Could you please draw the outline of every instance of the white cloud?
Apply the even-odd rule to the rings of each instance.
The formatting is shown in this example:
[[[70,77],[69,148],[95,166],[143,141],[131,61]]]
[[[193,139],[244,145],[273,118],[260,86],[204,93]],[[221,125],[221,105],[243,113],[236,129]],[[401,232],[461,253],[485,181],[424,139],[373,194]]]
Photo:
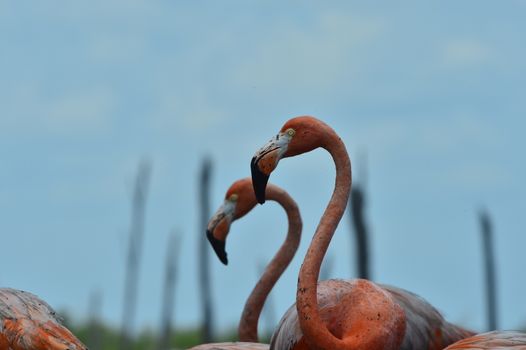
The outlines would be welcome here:
[[[86,51],[87,56],[96,62],[107,64],[111,63],[118,64],[132,60],[138,60],[143,58],[147,51],[146,45],[146,41],[143,35],[116,34],[116,33],[106,34],[99,33],[99,35],[95,35],[91,37],[87,44]]]
[[[366,146],[374,163],[382,167],[398,164],[405,173],[419,172],[422,178],[432,178],[435,183],[451,188],[480,191],[511,186],[518,183],[510,167],[503,162],[502,155],[507,153],[510,148],[506,134],[498,123],[489,121],[466,112],[466,116],[455,112],[447,116],[429,118],[423,117],[418,119],[404,118],[385,118],[376,122],[367,123],[364,127],[355,129],[353,145]]]
[[[4,117],[0,118],[0,131],[9,132],[13,130],[24,131],[35,130],[39,132],[68,133],[82,134],[100,131],[106,127],[111,118],[115,103],[113,94],[107,88],[92,88],[81,91],[72,91],[64,95],[49,97],[37,84],[29,83],[14,87],[10,93],[0,105],[0,114]]]
[[[107,89],[95,89],[86,91],[69,94],[49,104],[46,117],[50,126],[57,130],[77,130],[96,129],[102,127],[111,117],[111,113],[114,106],[114,102],[112,94]]]
[[[234,79],[242,85],[247,86],[255,85],[275,88],[286,83],[287,87],[316,88],[333,87],[335,82],[345,78],[354,69],[359,69],[360,46],[372,42],[384,30],[383,22],[376,18],[352,16],[334,11],[330,11],[320,15],[314,23],[301,26],[293,22],[286,21],[275,23],[262,35],[255,38],[256,42],[247,44],[249,52],[245,53],[245,59],[234,74]]]
[[[490,160],[483,162],[466,161],[465,163],[453,165],[446,174],[445,183],[454,184],[458,188],[477,191],[490,190],[496,187],[501,188],[505,188],[509,185],[517,182],[512,173],[506,168],[499,166]]]
[[[358,144],[373,144],[375,149],[384,149],[386,157],[392,156],[398,147],[416,147],[421,152],[426,152],[430,154],[445,154],[458,151],[460,147],[466,147],[483,150],[489,148],[503,147],[505,142],[504,134],[499,131],[499,127],[479,117],[474,116],[472,112],[466,111],[462,112],[451,112],[447,115],[441,116],[423,116],[419,118],[411,118],[405,117],[401,118],[391,117],[379,118],[375,121],[368,122],[362,129],[355,129],[354,141]]]
[[[56,21],[89,22],[93,23],[92,21],[95,16],[99,20],[98,24],[105,20],[114,20],[118,18],[129,19],[131,15],[136,19],[161,13],[161,6],[155,6],[151,2],[144,0],[122,0],[102,1],[98,0],[87,2],[73,2],[58,0],[54,0],[43,3],[37,3],[31,4],[29,12],[26,4],[20,3],[10,3],[5,7],[13,13],[19,13],[24,14],[37,15],[39,19],[52,22]]]
[[[477,40],[471,39],[455,39],[446,43],[443,49],[443,57],[446,64],[454,66],[461,66],[482,64],[488,62],[491,56],[491,51],[490,47]]]
[[[199,93],[193,93],[191,97],[186,94],[173,92],[171,93],[164,93],[160,96],[152,116],[154,124],[158,131],[171,130],[181,130],[188,131],[193,133],[212,128],[229,118],[224,111],[218,106],[214,106],[204,97],[198,97]]]

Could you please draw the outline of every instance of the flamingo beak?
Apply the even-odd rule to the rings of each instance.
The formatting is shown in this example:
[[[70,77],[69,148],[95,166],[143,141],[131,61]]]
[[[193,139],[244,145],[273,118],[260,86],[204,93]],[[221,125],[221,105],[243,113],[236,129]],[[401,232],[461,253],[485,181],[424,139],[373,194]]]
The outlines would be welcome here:
[[[228,261],[227,254],[225,250],[225,241],[217,239],[213,236],[212,231],[208,230],[207,229],[206,234],[208,239],[211,245],[219,259],[224,265],[228,265]]]
[[[235,202],[231,201],[227,199],[210,220],[206,232],[207,238],[219,259],[224,265],[228,264],[227,254],[225,250],[226,238],[227,237],[234,214],[235,206]]]
[[[267,184],[271,173],[277,166],[279,161],[286,152],[290,137],[283,133],[280,133],[257,151],[251,161],[251,167],[252,183],[257,201],[262,205],[265,201],[265,193]]]

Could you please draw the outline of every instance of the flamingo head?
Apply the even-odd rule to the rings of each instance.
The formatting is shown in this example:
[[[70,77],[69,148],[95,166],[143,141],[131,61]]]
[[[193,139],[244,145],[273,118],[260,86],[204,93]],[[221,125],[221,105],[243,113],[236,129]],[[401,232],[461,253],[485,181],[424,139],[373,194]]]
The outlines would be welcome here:
[[[265,203],[265,196],[266,186],[271,173],[277,166],[280,159],[297,155],[314,150],[316,148],[324,145],[324,129],[329,127],[324,123],[314,117],[306,116],[302,116],[291,119],[284,124],[279,133],[256,152],[251,162],[251,169],[254,191],[257,199],[260,204]]]
[[[225,196],[225,200],[210,220],[207,229],[207,237],[215,252],[218,257],[223,264],[227,265],[228,261],[227,254],[225,250],[226,239],[232,222],[243,216],[251,210],[257,203],[253,190],[252,182],[250,178],[244,178],[233,183],[227,191]]]

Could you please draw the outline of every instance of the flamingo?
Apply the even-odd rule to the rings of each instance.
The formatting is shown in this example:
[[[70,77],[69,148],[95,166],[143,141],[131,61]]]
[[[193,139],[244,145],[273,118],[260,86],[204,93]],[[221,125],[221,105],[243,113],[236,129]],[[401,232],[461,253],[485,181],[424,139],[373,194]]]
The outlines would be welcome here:
[[[332,237],[347,205],[351,184],[351,166],[349,157],[343,142],[333,129],[323,122],[313,117],[305,116],[294,118],[285,123],[280,132],[256,153],[251,162],[253,184],[256,197],[261,204],[265,202],[265,188],[270,175],[282,158],[295,156],[322,147],[330,153],[336,165],[336,179],[333,194],[317,228],[300,270],[295,305],[286,312],[272,338],[270,349],[287,350],[293,349],[354,350],[440,349],[474,333],[447,322],[434,307],[413,293],[393,287],[378,285],[365,279],[345,280],[330,280],[317,283],[322,261]]]
[[[446,348],[446,350],[485,350],[490,349],[501,350],[505,349],[526,350],[526,333],[514,331],[492,331],[484,333],[478,334],[455,343]],[[488,299],[489,321],[490,329],[494,329],[496,324],[495,298],[494,281],[494,261],[491,246],[491,226],[487,212],[481,212],[480,217],[483,235],[486,265]]]
[[[511,331],[493,331],[475,335],[471,337],[461,340],[447,347],[446,350],[468,350],[507,349],[522,350],[526,350],[526,333]],[[484,241],[484,245],[486,256],[486,263],[488,291],[488,308],[490,316],[489,319],[490,328],[493,329],[496,323],[495,313],[495,292],[493,288],[494,282],[490,283],[494,279],[493,264],[493,258],[491,250],[490,238],[491,234],[491,227],[487,213],[483,212],[480,215],[480,220],[482,224],[482,230]]]
[[[445,350],[502,350],[506,349],[521,350],[526,350],[526,333],[513,331],[492,331],[490,332],[482,333],[459,341],[449,346]]]
[[[268,199],[273,200],[280,204],[286,212],[288,220],[288,232],[285,240],[279,250],[266,268],[247,300],[239,324],[238,333],[240,342],[232,343],[225,343],[205,344],[192,348],[192,350],[246,350],[250,349],[257,350],[268,350],[268,344],[259,344],[257,330],[259,317],[266,299],[271,290],[292,259],[299,245],[302,227],[301,216],[297,205],[287,192],[277,186],[269,184],[266,189],[266,195]],[[225,243],[232,222],[242,217],[254,208],[257,203],[253,190],[251,178],[244,178],[233,183],[227,191],[224,202],[209,222],[207,236],[220,261],[224,264],[228,264],[227,254],[225,250]]]
[[[482,333],[459,341],[447,347],[445,350],[468,350],[507,349],[522,350],[526,350],[526,333],[513,331],[492,331],[490,332]],[[491,329],[496,324],[495,309],[495,292],[493,286],[495,282],[491,283],[492,278],[494,281],[493,260],[490,241],[491,237],[491,227],[487,213],[483,212],[480,215],[480,220],[482,224],[482,230],[484,241],[484,245],[486,257],[486,263],[488,291],[488,297],[489,323]]]
[[[226,342],[224,343],[212,343],[204,344],[193,347],[187,350],[269,350],[269,344],[262,344],[250,342]]]
[[[31,293],[9,288],[0,288],[0,350],[87,350],[87,347],[80,342],[69,330],[62,325],[54,310],[48,304]]]

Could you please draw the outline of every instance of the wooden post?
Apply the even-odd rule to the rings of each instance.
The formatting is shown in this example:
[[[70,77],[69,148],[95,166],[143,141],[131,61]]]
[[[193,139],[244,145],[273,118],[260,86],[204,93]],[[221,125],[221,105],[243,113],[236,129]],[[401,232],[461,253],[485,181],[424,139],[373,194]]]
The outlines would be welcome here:
[[[198,256],[199,262],[201,303],[202,307],[202,343],[208,343],[213,341],[213,314],[211,290],[211,283],[209,263],[209,244],[206,238],[206,229],[208,221],[210,218],[210,207],[209,203],[210,193],[210,180],[212,168],[212,163],[210,158],[206,157],[203,161],[199,178],[199,188],[200,214],[201,214],[198,234],[199,250]]]
[[[102,334],[103,330],[101,326],[101,322],[100,315],[102,307],[102,293],[99,291],[93,291],[90,296],[89,303],[89,310],[90,316],[88,334],[88,340],[87,344],[90,350],[102,350]]]
[[[163,292],[161,315],[161,328],[158,346],[158,350],[169,350],[170,348],[171,331],[173,327],[172,325],[174,304],[174,299],[176,287],[177,267],[177,262],[176,262],[180,244],[180,237],[173,231],[169,238],[167,249],[165,265],[165,278]]]
[[[129,246],[127,259],[124,294],[124,303],[121,334],[120,345],[120,350],[130,350],[135,317],[137,295],[138,293],[138,277],[143,240],[146,197],[148,188],[151,170],[151,164],[144,160],[139,164],[136,180],[135,189],[132,201],[132,211]]]
[[[366,225],[364,216],[365,198],[364,194],[359,185],[353,185],[350,198],[351,214],[351,221],[356,237],[356,251],[358,275],[358,278],[371,279],[369,264],[368,232]]]
[[[498,328],[497,317],[496,290],[495,264],[493,244],[493,231],[491,221],[489,215],[486,210],[481,210],[479,213],[479,219],[481,228],[484,266],[485,264],[487,308],[488,318],[488,331],[495,330]]]

